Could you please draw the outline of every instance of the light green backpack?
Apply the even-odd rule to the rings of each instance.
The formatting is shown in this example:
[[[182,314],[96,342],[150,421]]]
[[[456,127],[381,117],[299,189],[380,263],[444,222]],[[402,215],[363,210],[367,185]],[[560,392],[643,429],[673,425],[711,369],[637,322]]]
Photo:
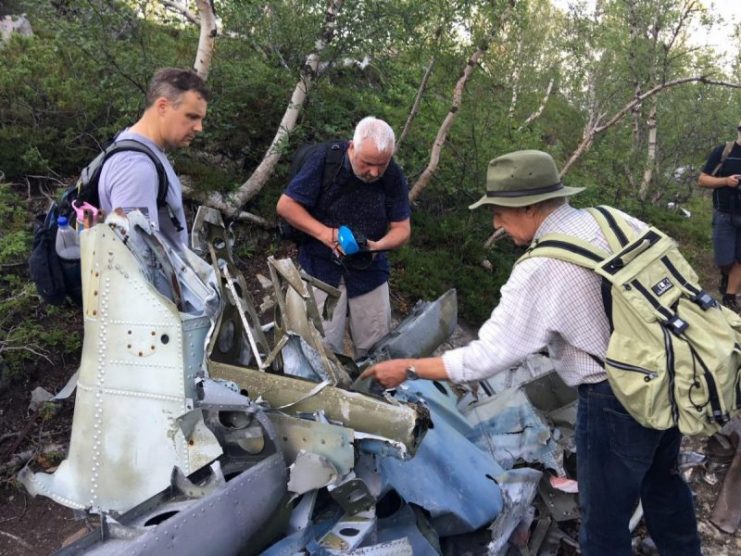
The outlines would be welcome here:
[[[590,269],[603,277],[603,293],[605,308],[612,330],[604,365],[612,390],[628,412],[643,426],[663,430],[676,426],[686,435],[711,435],[741,410],[741,318],[718,303],[699,287],[696,274],[680,253],[674,240],[652,226],[639,235],[613,208],[601,206],[588,210],[598,223],[610,246],[611,253],[607,253],[578,238],[558,233],[548,234],[534,242],[520,261],[535,256],[559,259]]]

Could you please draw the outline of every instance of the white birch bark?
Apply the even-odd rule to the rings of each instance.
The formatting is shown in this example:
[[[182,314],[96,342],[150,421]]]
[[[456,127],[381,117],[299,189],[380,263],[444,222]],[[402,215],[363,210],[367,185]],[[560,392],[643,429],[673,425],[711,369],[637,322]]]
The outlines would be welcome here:
[[[539,117],[543,112],[552,92],[553,87],[554,83],[554,79],[552,77],[550,80],[543,98],[538,108],[531,114],[526,119],[523,124],[518,127],[517,131],[520,131],[529,125]]]
[[[317,72],[322,52],[331,41],[335,32],[335,20],[343,4],[343,0],[329,0],[321,36],[317,41],[315,51],[309,54],[302,69],[298,83],[295,87],[275,135],[262,160],[249,178],[224,204],[232,209],[225,212],[233,217],[239,213],[239,209],[253,197],[258,194],[269,178],[281,156],[281,146],[295,126],[300,112]]]
[[[200,33],[198,47],[195,61],[193,69],[204,81],[207,79],[215,47],[215,40],[217,33],[217,28],[215,16],[212,3],[212,0],[195,0],[199,11],[200,27]]]
[[[645,163],[643,175],[639,189],[639,199],[645,200],[653,177],[653,173],[656,166],[657,152],[657,121],[656,117],[658,100],[654,96],[647,123],[648,133],[647,150],[646,163]]]
[[[439,164],[440,153],[445,142],[449,131],[457,117],[458,112],[462,103],[462,95],[466,84],[472,73],[474,68],[486,50],[486,46],[480,46],[471,56],[467,62],[462,75],[459,79],[454,89],[452,106],[449,111],[439,129],[432,148],[428,165],[424,170],[410,191],[409,197],[410,201],[414,201],[429,183]]]
[[[399,150],[401,144],[405,139],[418,112],[422,96],[425,91],[435,63],[435,57],[433,56],[424,74],[417,92],[415,98],[414,102],[406,121],[403,129],[396,141],[394,152],[395,155]]]

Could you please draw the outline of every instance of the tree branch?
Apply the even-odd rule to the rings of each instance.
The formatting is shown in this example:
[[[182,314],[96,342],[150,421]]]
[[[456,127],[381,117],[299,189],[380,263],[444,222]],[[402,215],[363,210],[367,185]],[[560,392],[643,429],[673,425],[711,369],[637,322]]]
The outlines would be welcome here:
[[[542,114],[551,94],[554,83],[554,78],[551,78],[546,91],[542,100],[539,106],[536,111],[531,114],[517,129],[518,132],[530,124]]]
[[[607,123],[600,125],[605,115],[595,116],[593,112],[583,132],[582,141],[562,169],[560,173],[561,177],[565,175],[576,160],[590,148],[596,135],[605,131],[617,123],[638,104],[664,90],[677,86],[693,82],[732,88],[741,88],[741,84],[709,79],[705,75],[680,78],[657,85],[645,93],[638,95],[612,116]]]
[[[186,5],[174,1],[168,0],[160,0],[164,7],[169,10],[174,12],[182,16],[187,20],[192,23],[196,25],[201,24],[197,16],[188,10]]]

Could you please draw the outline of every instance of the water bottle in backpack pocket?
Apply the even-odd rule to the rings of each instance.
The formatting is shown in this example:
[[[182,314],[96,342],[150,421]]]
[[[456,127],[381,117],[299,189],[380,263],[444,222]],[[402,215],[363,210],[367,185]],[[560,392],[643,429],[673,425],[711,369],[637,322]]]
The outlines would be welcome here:
[[[79,243],[75,232],[65,220],[66,227],[75,238],[76,246],[72,243],[67,231],[58,242],[58,207],[54,202],[48,212],[37,217],[31,254],[29,260],[29,268],[31,279],[36,285],[38,293],[45,302],[55,305],[62,304],[68,296],[77,306],[82,304]],[[59,242],[61,253],[70,258],[63,258],[56,246]]]

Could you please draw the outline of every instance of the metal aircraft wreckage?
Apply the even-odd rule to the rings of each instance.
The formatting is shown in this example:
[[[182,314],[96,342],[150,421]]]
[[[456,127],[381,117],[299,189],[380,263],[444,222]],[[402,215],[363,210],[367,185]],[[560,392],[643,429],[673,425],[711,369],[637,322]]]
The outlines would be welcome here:
[[[57,554],[229,555],[355,554],[359,555],[556,554],[563,544],[577,545],[572,535],[578,510],[568,470],[573,469],[573,428],[577,396],[554,374],[546,357],[534,356],[518,368],[487,381],[453,391],[448,383],[417,380],[385,392],[376,384],[356,380],[361,370],[379,359],[430,355],[456,328],[457,299],[453,289],[434,302],[419,302],[408,317],[363,359],[355,361],[324,349],[320,314],[312,295],[315,287],[336,295],[337,290],[300,272],[289,259],[268,258],[270,294],[258,308],[233,261],[228,237],[219,212],[201,207],[192,234],[194,251],[176,251],[136,210],[126,217],[115,215],[81,234],[84,337],[68,456],[52,475],[23,470],[19,477],[28,490],[74,509],[80,517],[99,513],[100,527]],[[263,326],[261,316],[273,310],[274,322]]]

